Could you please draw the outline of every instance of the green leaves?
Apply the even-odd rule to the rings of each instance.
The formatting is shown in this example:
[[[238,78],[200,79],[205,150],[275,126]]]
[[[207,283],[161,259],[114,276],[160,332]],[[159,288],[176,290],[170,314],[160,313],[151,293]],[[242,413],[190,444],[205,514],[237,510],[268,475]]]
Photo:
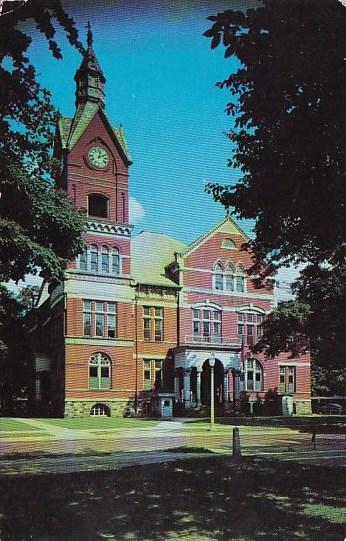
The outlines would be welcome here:
[[[6,18],[6,26],[0,17],[0,76],[3,83],[0,87],[0,254],[0,281],[19,280],[27,273],[39,271],[47,280],[62,279],[67,262],[81,252],[82,244],[80,236],[84,228],[84,218],[81,212],[75,210],[67,194],[56,189],[51,179],[52,149],[56,119],[56,112],[50,101],[50,93],[36,82],[36,70],[25,55],[31,40],[22,30],[20,22],[32,18],[36,23],[37,27],[46,37],[54,56],[61,58],[60,50],[54,39],[55,33],[54,20],[64,28],[71,44],[82,50],[73,21],[63,10],[58,0],[31,0],[22,8]]]
[[[236,190],[218,192],[212,187],[214,198],[240,214],[256,221],[256,239],[255,248],[258,261],[265,255],[268,259],[275,250],[275,261],[288,263],[297,258],[303,261],[331,261],[342,248],[346,230],[345,195],[345,175],[346,151],[344,143],[346,135],[346,121],[343,104],[346,99],[346,64],[344,60],[346,53],[346,9],[338,2],[315,1],[313,11],[308,0],[293,0],[289,2],[266,0],[263,7],[243,13],[229,10],[212,17],[213,25],[205,33],[213,48],[223,43],[226,57],[236,54],[242,66],[218,86],[228,88],[231,94],[238,97],[238,104],[229,103],[226,110],[232,119],[229,137],[234,146],[230,163],[242,170],[244,175]]]
[[[225,109],[231,120],[228,136],[232,144],[229,165],[240,169],[243,177],[236,186],[207,185],[206,189],[214,199],[241,217],[255,220],[255,240],[251,245],[254,255],[253,272],[262,280],[278,266],[303,263],[307,266],[296,286],[297,301],[279,307],[268,320],[262,347],[271,355],[281,351],[303,351],[308,345],[304,335],[308,337],[318,363],[339,366],[343,358],[346,322],[345,318],[346,290],[344,286],[346,258],[346,109],[346,9],[338,0],[292,0],[286,1],[264,0],[263,5],[245,13],[228,10],[208,18],[214,23],[204,34],[211,42],[211,48],[223,44],[226,58],[234,54],[241,66],[218,86],[229,90],[233,98]]]

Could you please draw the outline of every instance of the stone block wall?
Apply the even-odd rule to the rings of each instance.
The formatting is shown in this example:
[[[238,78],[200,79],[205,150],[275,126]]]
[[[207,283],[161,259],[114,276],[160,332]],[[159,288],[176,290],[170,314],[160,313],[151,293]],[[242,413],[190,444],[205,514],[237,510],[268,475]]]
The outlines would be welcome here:
[[[106,406],[109,408],[111,417],[133,417],[135,412],[133,400],[121,400],[116,400],[69,400],[65,401],[64,414],[64,418],[78,418],[89,417],[92,407],[97,404],[101,404]],[[139,401],[137,411],[137,415],[142,415],[142,405]]]

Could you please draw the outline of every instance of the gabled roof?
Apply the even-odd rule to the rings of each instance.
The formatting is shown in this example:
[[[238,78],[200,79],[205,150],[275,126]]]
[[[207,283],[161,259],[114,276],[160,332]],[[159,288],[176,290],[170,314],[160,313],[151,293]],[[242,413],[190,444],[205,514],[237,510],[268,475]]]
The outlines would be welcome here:
[[[165,267],[175,260],[174,252],[185,250],[187,245],[165,234],[143,231],[132,239],[132,275],[140,284],[166,286],[169,287],[177,287],[177,284],[170,279],[165,274]]]
[[[212,229],[198,238],[187,246],[185,250],[176,253],[181,257],[185,257],[205,242],[215,234],[219,232],[226,233],[230,234],[230,235],[234,234],[242,236],[247,243],[250,239],[246,234],[231,217],[232,216],[228,215]]]
[[[82,104],[78,105],[74,118],[63,117],[59,117],[57,125],[63,149],[71,150],[73,148],[97,113],[99,112],[105,121],[111,134],[116,141],[127,162],[131,163],[131,159],[123,127],[121,126],[114,128],[111,126],[104,112],[97,103],[87,102]]]

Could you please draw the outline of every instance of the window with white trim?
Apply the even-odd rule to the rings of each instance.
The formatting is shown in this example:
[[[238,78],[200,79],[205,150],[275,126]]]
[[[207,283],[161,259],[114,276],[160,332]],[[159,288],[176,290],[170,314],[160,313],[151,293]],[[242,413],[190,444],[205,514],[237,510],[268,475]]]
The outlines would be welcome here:
[[[261,364],[258,360],[252,358],[248,358],[241,362],[240,371],[241,369],[240,378],[240,391],[256,391],[258,392],[263,390],[263,368]]]
[[[221,291],[234,292],[245,292],[245,272],[242,267],[238,267],[236,271],[234,269],[232,265],[229,262],[224,269],[221,263],[217,263],[213,269],[213,289]]]
[[[102,273],[109,273],[109,250],[107,246],[102,246],[101,249],[101,269]]]
[[[89,389],[93,390],[106,389],[111,389],[111,363],[109,357],[101,352],[97,352],[92,355],[89,360]]]
[[[236,249],[236,246],[233,240],[231,239],[224,239],[222,242],[222,248],[231,249],[233,250]]]
[[[262,326],[264,318],[262,314],[251,312],[238,312],[237,320],[238,328],[238,336],[241,341],[250,346],[254,345],[263,335],[263,330]]]
[[[90,270],[93,272],[98,272],[98,249],[97,245],[92,244],[90,248]]]
[[[193,341],[198,342],[221,343],[221,312],[222,311],[208,308],[193,308]]]
[[[116,303],[111,302],[84,300],[83,303],[83,336],[92,336],[110,338],[115,338],[117,329],[116,322]]]
[[[163,308],[161,307],[143,306],[143,333],[144,341],[159,342],[163,341],[163,329],[164,317]]]
[[[118,248],[114,247],[111,250],[105,245],[98,247],[96,243],[84,248],[84,251],[79,255],[78,262],[78,269],[86,271],[90,271],[94,273],[98,273],[118,275],[121,271],[120,264],[120,253]]]
[[[115,274],[120,274],[120,258],[119,251],[117,248],[113,248],[112,251],[112,273]]]
[[[279,387],[279,393],[294,393],[296,390],[296,366],[280,366]]]
[[[245,290],[245,272],[243,268],[242,267],[238,267],[236,270],[235,277],[235,291],[240,292],[244,292]]]
[[[82,270],[87,270],[88,268],[88,250],[86,246],[85,245],[83,252],[80,254],[79,259],[79,268]]]

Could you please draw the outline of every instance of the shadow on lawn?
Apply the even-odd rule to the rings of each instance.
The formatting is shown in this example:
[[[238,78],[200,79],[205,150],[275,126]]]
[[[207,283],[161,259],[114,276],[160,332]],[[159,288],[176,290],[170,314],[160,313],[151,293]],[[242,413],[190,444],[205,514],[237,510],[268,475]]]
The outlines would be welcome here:
[[[166,541],[174,539],[193,541],[249,541],[266,540],[271,541],[336,540],[345,538],[345,530],[341,522],[343,485],[340,474],[336,469],[248,459],[239,464],[233,464],[226,457],[212,457],[157,465],[141,466],[110,472],[98,472],[3,480],[0,498],[0,540],[5,541],[52,541],[145,540]]]

